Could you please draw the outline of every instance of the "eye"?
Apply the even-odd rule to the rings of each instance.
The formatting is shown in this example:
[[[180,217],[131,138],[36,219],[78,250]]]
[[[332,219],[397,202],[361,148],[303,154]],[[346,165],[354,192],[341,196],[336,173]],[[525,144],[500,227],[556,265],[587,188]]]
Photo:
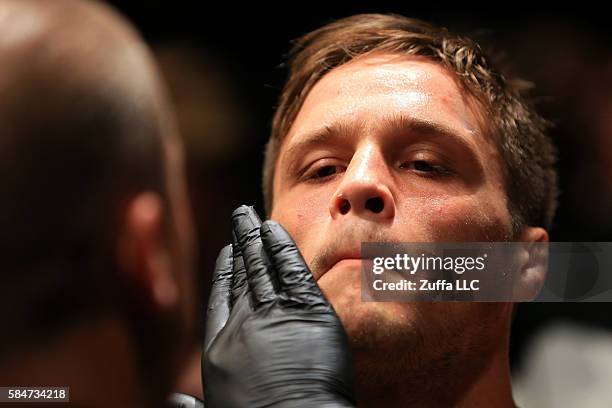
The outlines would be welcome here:
[[[320,168],[315,172],[314,176],[317,178],[324,178],[332,175],[337,173],[339,171],[338,170],[337,166],[328,165]]]
[[[347,169],[343,166],[331,164],[326,164],[319,166],[313,166],[310,170],[305,173],[304,178],[311,181],[322,181],[331,178],[335,175],[344,171]]]
[[[428,161],[424,160],[414,160],[414,161],[402,163],[399,168],[411,170],[426,176],[447,175],[451,172],[443,166],[434,164]]]

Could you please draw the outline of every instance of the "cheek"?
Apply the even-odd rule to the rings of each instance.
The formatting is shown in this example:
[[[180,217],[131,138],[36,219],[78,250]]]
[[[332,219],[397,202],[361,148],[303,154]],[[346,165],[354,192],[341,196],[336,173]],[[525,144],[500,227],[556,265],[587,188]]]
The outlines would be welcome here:
[[[319,241],[323,239],[322,231],[330,216],[328,208],[331,195],[321,191],[299,191],[299,188],[295,188],[292,192],[283,194],[282,196],[275,200],[271,218],[280,223],[290,234],[297,244],[305,259],[308,261],[312,255],[311,248],[316,248]]]
[[[454,241],[503,241],[509,239],[510,230],[509,221],[509,216],[506,211],[496,206],[494,202],[489,202],[477,200],[473,197],[467,197],[467,198],[450,203],[440,210],[439,215],[439,221],[435,224],[436,230],[440,234],[445,234]]]
[[[410,239],[432,242],[475,241],[496,241],[505,240],[509,231],[509,217],[505,211],[499,208],[493,203],[478,199],[473,196],[448,196],[431,199],[418,199],[408,200],[401,210],[405,216],[401,218],[412,224],[410,228],[417,236]]]

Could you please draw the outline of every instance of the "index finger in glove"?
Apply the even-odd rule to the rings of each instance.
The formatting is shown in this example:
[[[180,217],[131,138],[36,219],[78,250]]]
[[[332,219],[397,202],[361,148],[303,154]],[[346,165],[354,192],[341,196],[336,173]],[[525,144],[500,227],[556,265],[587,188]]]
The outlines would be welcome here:
[[[314,279],[312,274],[293,240],[287,232],[281,225],[274,221],[268,220],[263,223],[261,229],[261,238],[265,249],[273,265],[277,271],[281,291],[291,297],[304,303],[313,304],[329,304]]]
[[[274,269],[270,264],[264,249],[260,236],[260,231],[261,221],[252,207],[240,206],[232,215],[235,235],[243,257],[247,274],[247,278],[254,302],[254,305],[276,298],[276,289],[278,285]]]

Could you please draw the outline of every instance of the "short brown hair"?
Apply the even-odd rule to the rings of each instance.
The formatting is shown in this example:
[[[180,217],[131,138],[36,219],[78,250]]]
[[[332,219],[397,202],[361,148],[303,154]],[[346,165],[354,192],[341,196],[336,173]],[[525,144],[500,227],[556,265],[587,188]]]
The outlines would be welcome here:
[[[274,172],[280,148],[309,92],[327,72],[360,56],[375,52],[382,52],[425,57],[439,64],[455,74],[464,90],[474,97],[484,111],[485,117],[489,118],[488,130],[497,147],[504,162],[506,189],[514,233],[523,225],[541,226],[550,228],[556,207],[557,188],[556,151],[546,132],[548,125],[520,94],[520,81],[509,81],[495,68],[477,43],[426,22],[397,15],[363,14],[345,18],[322,27],[298,39],[289,54],[289,77],[282,91],[272,125],[272,133],[266,148],[263,175],[264,202],[268,213],[272,210]]]

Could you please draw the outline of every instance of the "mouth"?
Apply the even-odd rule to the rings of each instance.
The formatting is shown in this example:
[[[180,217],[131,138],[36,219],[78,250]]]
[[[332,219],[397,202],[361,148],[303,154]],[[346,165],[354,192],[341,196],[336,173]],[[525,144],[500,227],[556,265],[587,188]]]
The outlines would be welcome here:
[[[352,260],[353,261],[357,260],[361,260],[361,253],[360,249],[357,248],[353,249],[345,249],[339,250],[335,253],[333,255],[329,261],[327,270],[331,269],[341,262],[346,261]]]
[[[359,263],[360,264],[362,260],[361,258],[343,258],[334,263],[329,269],[330,270],[336,267],[344,265],[347,265]]]
[[[315,274],[315,280],[318,281],[324,276],[328,274],[330,271],[334,271],[349,268],[356,269],[361,268],[361,264],[362,260],[360,257],[343,257],[341,258],[336,258],[328,263],[328,266],[321,270],[320,274]]]
[[[328,264],[328,268],[326,268],[326,272],[332,269],[340,266],[358,264],[356,265],[361,266],[361,263],[366,259],[361,256],[361,250],[351,250],[339,252],[333,256]]]

